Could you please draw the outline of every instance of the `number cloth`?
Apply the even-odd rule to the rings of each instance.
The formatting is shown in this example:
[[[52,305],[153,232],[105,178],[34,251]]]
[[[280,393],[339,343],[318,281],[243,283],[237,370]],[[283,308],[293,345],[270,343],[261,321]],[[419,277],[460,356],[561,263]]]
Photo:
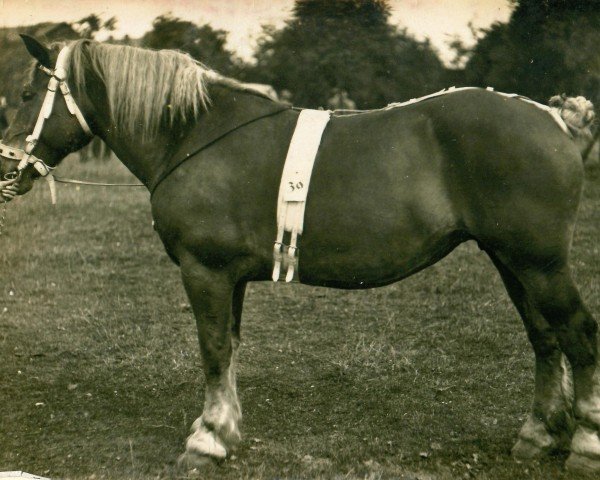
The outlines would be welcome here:
[[[279,279],[282,262],[287,264],[286,282],[292,281],[296,268],[297,236],[302,234],[305,208],[311,175],[323,132],[331,116],[331,111],[303,109],[299,115],[287,154],[280,185],[277,208],[277,233],[274,250],[274,268],[272,278],[276,283]],[[290,242],[286,252],[284,252],[283,240],[285,232],[290,232]],[[285,259],[283,253],[286,253]]]

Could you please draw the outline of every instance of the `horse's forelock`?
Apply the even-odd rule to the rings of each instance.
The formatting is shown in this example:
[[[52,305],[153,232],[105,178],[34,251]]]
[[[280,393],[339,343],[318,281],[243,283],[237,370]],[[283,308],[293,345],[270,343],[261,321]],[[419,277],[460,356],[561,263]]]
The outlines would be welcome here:
[[[186,54],[170,50],[158,51],[129,46],[105,44],[80,40],[72,44],[70,77],[75,88],[83,91],[90,77],[90,69],[104,82],[112,119],[117,127],[127,134],[148,141],[156,135],[162,122],[166,122],[170,125],[195,119],[205,108],[209,101],[206,83],[211,71]]]

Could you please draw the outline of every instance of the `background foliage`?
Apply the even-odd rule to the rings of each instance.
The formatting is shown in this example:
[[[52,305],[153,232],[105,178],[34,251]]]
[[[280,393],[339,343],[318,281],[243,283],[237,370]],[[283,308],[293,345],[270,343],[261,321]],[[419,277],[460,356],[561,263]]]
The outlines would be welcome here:
[[[521,93],[544,103],[552,95],[563,92],[572,95],[585,95],[598,104],[600,84],[600,56],[597,49],[600,44],[600,1],[550,0],[516,0],[514,12],[507,24],[497,23],[481,32],[482,36],[470,53],[464,72],[464,83],[472,85],[490,85],[500,90]]]
[[[334,88],[345,89],[360,108],[378,107],[395,100],[423,95],[443,86],[443,66],[438,56],[429,43],[417,41],[404,30],[399,29],[389,23],[390,9],[388,3],[382,0],[363,1],[351,0],[342,0],[335,2],[324,2],[317,0],[301,0],[296,3],[292,17],[281,30],[266,28],[256,54],[257,63],[252,72],[259,81],[273,85],[279,90],[286,89],[292,92],[294,103],[309,107],[325,106]]]
[[[427,41],[418,41],[403,28],[390,24],[390,3],[386,0],[296,0],[292,15],[282,27],[264,26],[253,61],[244,62],[227,48],[227,33],[205,24],[164,14],[155,19],[151,29],[140,39],[123,38],[119,42],[153,48],[172,48],[181,50],[222,73],[249,82],[270,84],[298,106],[313,107],[326,106],[335,91],[345,91],[358,108],[377,108],[389,103],[427,94],[452,85],[492,86],[498,90],[523,94],[541,102],[558,93],[585,96],[600,105],[600,0],[512,0],[513,12],[508,22],[494,24],[487,28],[473,32],[477,41],[472,47],[459,40],[449,41],[456,53],[455,61],[445,66],[434,47]],[[74,23],[42,24],[16,29],[0,29],[0,64],[3,74],[0,84],[0,96],[7,96],[9,107],[18,105],[23,76],[23,68],[30,60],[18,37],[19,32],[28,32],[47,42],[80,37],[93,38],[100,32],[114,29],[116,20],[91,14]]]
[[[206,24],[200,26],[192,22],[166,14],[158,17],[153,21],[152,29],[141,38],[141,46],[156,49],[176,49],[188,53],[196,59],[205,63],[214,69],[226,75],[234,75],[240,71],[235,66],[240,62],[231,51],[226,48],[227,32],[213,29],[210,25]]]

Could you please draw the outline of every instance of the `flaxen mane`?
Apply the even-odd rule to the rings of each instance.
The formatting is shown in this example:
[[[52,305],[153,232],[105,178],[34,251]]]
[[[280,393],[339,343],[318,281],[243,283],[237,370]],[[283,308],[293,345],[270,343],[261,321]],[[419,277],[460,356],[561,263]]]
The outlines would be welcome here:
[[[180,124],[195,120],[210,102],[206,83],[213,82],[235,83],[209,69],[186,54],[170,50],[158,51],[129,46],[105,44],[80,40],[71,44],[70,79],[76,89],[84,90],[91,68],[105,83],[111,114],[115,125],[126,133],[147,140],[155,136],[162,122],[166,121],[169,125]]]

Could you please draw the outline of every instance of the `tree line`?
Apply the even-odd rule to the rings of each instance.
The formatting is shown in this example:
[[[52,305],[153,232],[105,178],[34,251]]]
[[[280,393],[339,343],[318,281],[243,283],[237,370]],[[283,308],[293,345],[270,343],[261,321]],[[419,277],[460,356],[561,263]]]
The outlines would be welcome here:
[[[147,47],[180,49],[223,74],[248,82],[269,84],[296,105],[314,108],[327,105],[334,94],[342,92],[358,108],[377,108],[392,102],[418,97],[449,86],[491,86],[500,91],[523,94],[544,103],[554,94],[584,95],[600,105],[600,55],[596,52],[600,41],[600,2],[596,0],[511,0],[513,9],[509,20],[478,31],[475,46],[467,48],[457,39],[451,44],[457,58],[451,67],[444,65],[436,49],[427,40],[419,41],[405,29],[390,23],[391,8],[388,0],[296,0],[290,17],[281,28],[264,25],[252,62],[245,62],[227,48],[227,33],[205,24],[196,23],[167,14],[155,18],[151,29],[139,41],[126,38],[119,41]],[[79,36],[91,38],[99,31],[114,29],[115,19],[103,21],[94,14],[72,24]]]
[[[376,108],[390,103],[424,95],[449,86],[491,86],[500,91],[523,94],[542,103],[557,93],[586,96],[600,105],[600,56],[597,49],[600,44],[600,0],[511,0],[513,11],[507,23],[498,22],[476,32],[477,40],[473,47],[467,48],[458,40],[452,43],[456,58],[455,65],[446,67],[429,41],[419,41],[405,29],[390,23],[391,6],[387,0],[296,0],[291,16],[282,28],[264,27],[252,63],[244,63],[226,48],[226,33],[167,15],[156,18],[152,30],[142,38],[142,46],[176,48],[185,51],[223,73],[250,82],[265,83],[286,94],[294,104],[309,107],[326,106],[334,92],[344,91],[358,108]]]

